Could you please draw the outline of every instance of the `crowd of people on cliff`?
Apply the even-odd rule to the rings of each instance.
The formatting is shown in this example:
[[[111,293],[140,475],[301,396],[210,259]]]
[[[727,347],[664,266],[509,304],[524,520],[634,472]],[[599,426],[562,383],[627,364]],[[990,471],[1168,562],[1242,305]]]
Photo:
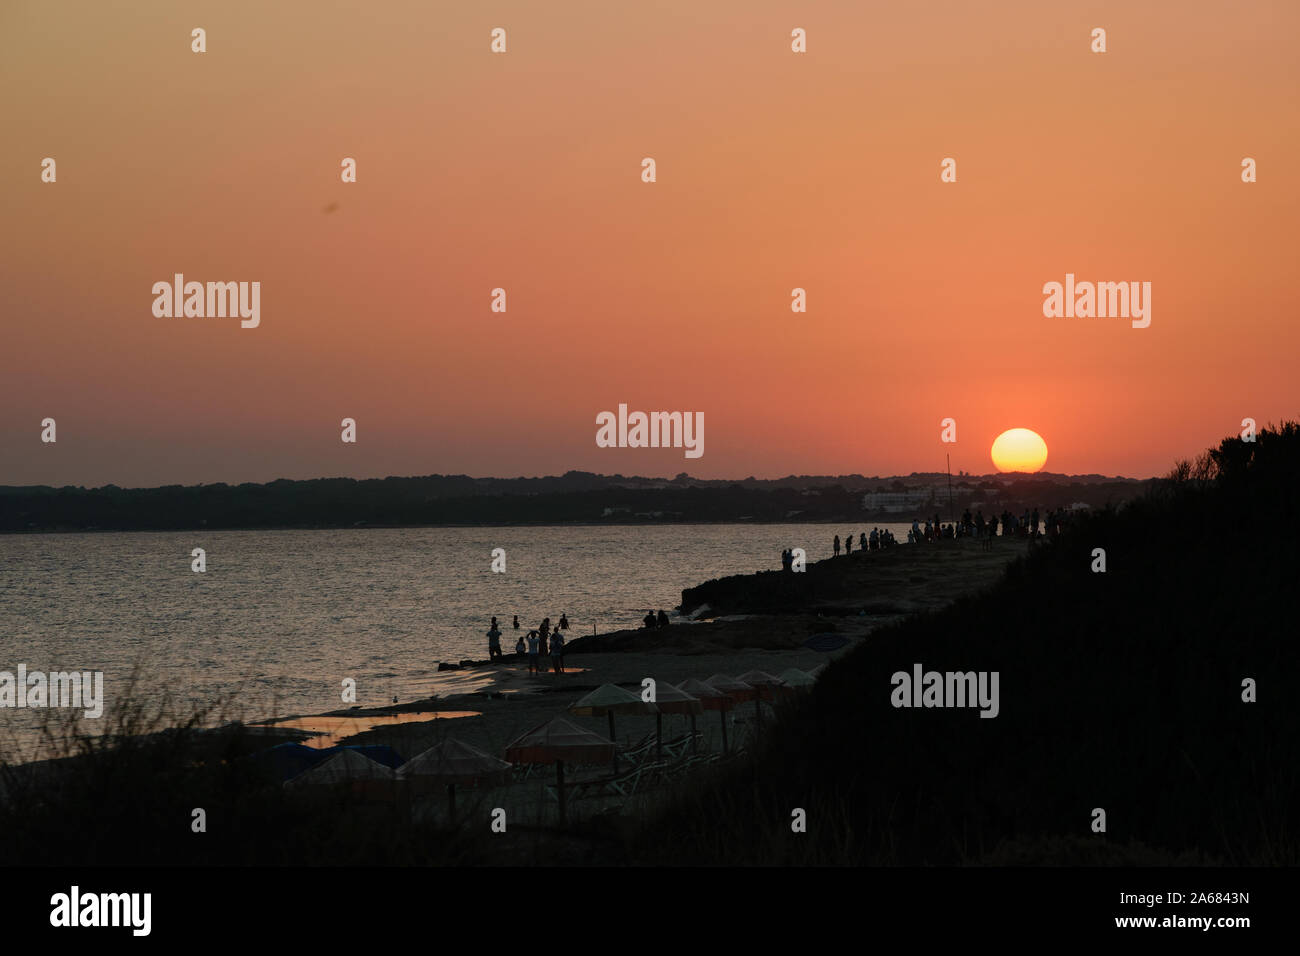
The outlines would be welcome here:
[[[975,538],[982,541],[986,547],[991,547],[992,539],[999,536],[1025,538],[1033,541],[1042,537],[1053,539],[1060,534],[1069,521],[1069,512],[1063,509],[1041,511],[1025,509],[1019,516],[1005,509],[986,518],[981,508],[973,514],[967,508],[960,520],[944,523],[937,514],[923,521],[914,517],[905,541],[910,544],[967,538]],[[878,528],[858,534],[857,554],[883,550],[899,544],[891,531]],[[832,547],[834,557],[854,555],[854,534],[849,532],[843,539],[838,535],[834,536]],[[782,571],[792,571],[794,562],[794,549],[785,549],[781,555]]]
[[[986,541],[999,536],[1035,539],[1042,537],[1056,538],[1069,521],[1069,513],[1064,509],[1055,510],[1049,509],[1041,514],[1038,508],[1024,510],[1019,516],[1005,509],[986,518],[981,508],[973,515],[967,508],[959,521],[942,523],[937,514],[923,523],[914,518],[908,534],[908,543],[916,543],[972,537]]]
[[[986,519],[981,508],[973,515],[967,508],[959,521],[941,523],[938,513],[923,523],[914,518],[908,534],[908,544],[971,537],[987,540],[1000,536],[1034,539],[1045,536],[1052,539],[1058,536],[1068,522],[1069,514],[1066,510],[1048,510],[1041,514],[1038,508],[1024,510],[1019,516],[1005,509],[999,515],[995,513]]]

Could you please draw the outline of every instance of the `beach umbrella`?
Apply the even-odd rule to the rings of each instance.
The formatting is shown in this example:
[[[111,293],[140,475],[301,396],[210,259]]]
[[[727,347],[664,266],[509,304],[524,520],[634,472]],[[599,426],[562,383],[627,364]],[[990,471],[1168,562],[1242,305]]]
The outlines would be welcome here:
[[[509,763],[455,739],[447,739],[406,762],[397,772],[398,779],[435,783],[447,786],[449,815],[454,822],[456,785],[476,786],[482,783],[508,783],[512,768]]]
[[[782,672],[778,677],[792,690],[805,691],[816,683],[816,678],[810,674],[797,668],[791,667]]]
[[[328,785],[358,781],[395,779],[394,771],[354,750],[344,749],[333,756],[312,767],[288,781],[289,785]]]
[[[611,741],[616,741],[614,714],[658,714],[659,710],[656,704],[642,700],[640,696],[615,685],[607,683],[602,685],[573,704],[568,709],[569,713],[578,716],[607,716],[609,725],[609,737]],[[612,758],[614,771],[617,772],[617,750]]]
[[[758,692],[751,684],[720,674],[716,674],[706,679],[706,683],[736,702],[743,702],[756,698]]]
[[[678,684],[677,689],[694,697],[699,700],[702,707],[707,710],[718,710],[720,717],[724,754],[728,749],[726,730],[726,712],[734,707],[734,700],[729,696],[706,682],[694,678],[690,678]],[[694,722],[691,727],[694,731]]]
[[[706,683],[723,693],[737,703],[753,700],[758,708],[758,690],[751,685],[737,679],[720,674],[715,674],[707,679]]]
[[[778,688],[785,686],[785,682],[779,677],[760,670],[752,670],[737,676],[737,680],[753,687],[758,691],[756,697],[766,700],[772,700],[775,696]]]
[[[330,756],[344,750],[353,750],[370,759],[395,770],[404,763],[404,759],[394,748],[384,745],[337,745],[333,747],[321,749],[321,753]]]
[[[355,750],[344,749],[286,782],[285,787],[322,786],[333,786],[346,785],[355,793],[380,793],[391,795],[396,776],[393,770],[368,758]]]
[[[573,764],[599,764],[610,760],[616,748],[613,742],[575,725],[561,717],[557,717],[520,736],[506,747],[505,758],[513,763],[547,764],[554,762],[556,766],[560,825],[565,823],[564,766],[566,762]]]
[[[784,688],[785,684],[780,678],[760,670],[752,670],[738,676],[737,680],[753,686],[757,691],[754,698],[756,718],[756,729],[761,723],[761,700],[774,700],[779,688]]]
[[[657,748],[657,756],[661,755],[662,747],[662,713],[688,714],[691,718],[692,744],[694,748],[695,716],[703,711],[703,705],[699,699],[668,683],[656,681],[655,702],[658,709],[656,716]]]

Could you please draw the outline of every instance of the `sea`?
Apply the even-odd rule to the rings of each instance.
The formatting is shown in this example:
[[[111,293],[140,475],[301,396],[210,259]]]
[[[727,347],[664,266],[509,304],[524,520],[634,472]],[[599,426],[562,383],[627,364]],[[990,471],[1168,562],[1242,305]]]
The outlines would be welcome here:
[[[887,527],[904,543],[908,525],[734,524],[559,526],[0,535],[0,672],[102,672],[106,708],[125,698],[178,715],[229,700],[215,717],[255,720],[340,709],[345,679],[355,683],[355,702],[363,708],[422,698],[438,691],[438,663],[486,658],[488,621],[495,614],[504,632],[503,647],[509,654],[516,638],[511,619],[517,614],[523,631],[567,614],[570,638],[640,626],[646,610],[666,610],[675,622],[682,589],[722,576],[780,568],[781,550],[802,547],[810,562],[831,556],[833,536]],[[35,759],[40,711],[0,707],[0,760]],[[206,571],[193,571],[194,549],[203,548]],[[492,571],[495,549],[504,550],[504,571]],[[83,732],[92,733],[108,716],[84,721]]]

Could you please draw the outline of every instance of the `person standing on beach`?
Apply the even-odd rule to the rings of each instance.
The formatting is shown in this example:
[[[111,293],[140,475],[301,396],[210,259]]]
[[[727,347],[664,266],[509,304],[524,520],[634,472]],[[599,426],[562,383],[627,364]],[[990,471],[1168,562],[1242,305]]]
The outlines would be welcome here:
[[[544,655],[548,654],[548,642],[551,629],[550,618],[544,618],[539,628],[539,642],[540,654]]]
[[[569,622],[565,613],[562,614],[559,621],[559,629],[564,630],[569,629]]]
[[[519,630],[521,626],[517,615],[514,615],[513,620],[513,627],[515,630]]]
[[[489,640],[489,655],[490,661],[498,661],[502,659],[502,654],[500,640],[501,636],[501,632],[498,626],[496,617],[492,617],[490,628],[486,635]]]
[[[853,537],[851,532],[846,535],[845,542],[845,552],[846,556],[851,554],[853,541]]]
[[[834,556],[838,557],[840,553],[841,547],[840,539],[838,535],[835,535],[833,544],[833,548]]]
[[[530,630],[527,635],[529,670],[529,674],[540,673],[539,664],[539,632],[535,630]]]
[[[552,666],[554,673],[564,673],[563,658],[564,639],[561,633],[557,630],[552,637],[550,649],[551,653]]]
[[[526,653],[525,641],[523,635],[519,635],[517,639],[515,647],[515,654],[521,656]]]

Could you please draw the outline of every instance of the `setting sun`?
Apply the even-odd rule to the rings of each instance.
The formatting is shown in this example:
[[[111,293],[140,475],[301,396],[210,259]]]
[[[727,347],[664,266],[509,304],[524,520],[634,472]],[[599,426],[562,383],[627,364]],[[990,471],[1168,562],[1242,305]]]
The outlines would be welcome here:
[[[1047,446],[1043,438],[1033,431],[1025,428],[1013,428],[1002,433],[994,441],[991,450],[991,459],[1000,472],[1036,472],[1042,468],[1047,458]]]

